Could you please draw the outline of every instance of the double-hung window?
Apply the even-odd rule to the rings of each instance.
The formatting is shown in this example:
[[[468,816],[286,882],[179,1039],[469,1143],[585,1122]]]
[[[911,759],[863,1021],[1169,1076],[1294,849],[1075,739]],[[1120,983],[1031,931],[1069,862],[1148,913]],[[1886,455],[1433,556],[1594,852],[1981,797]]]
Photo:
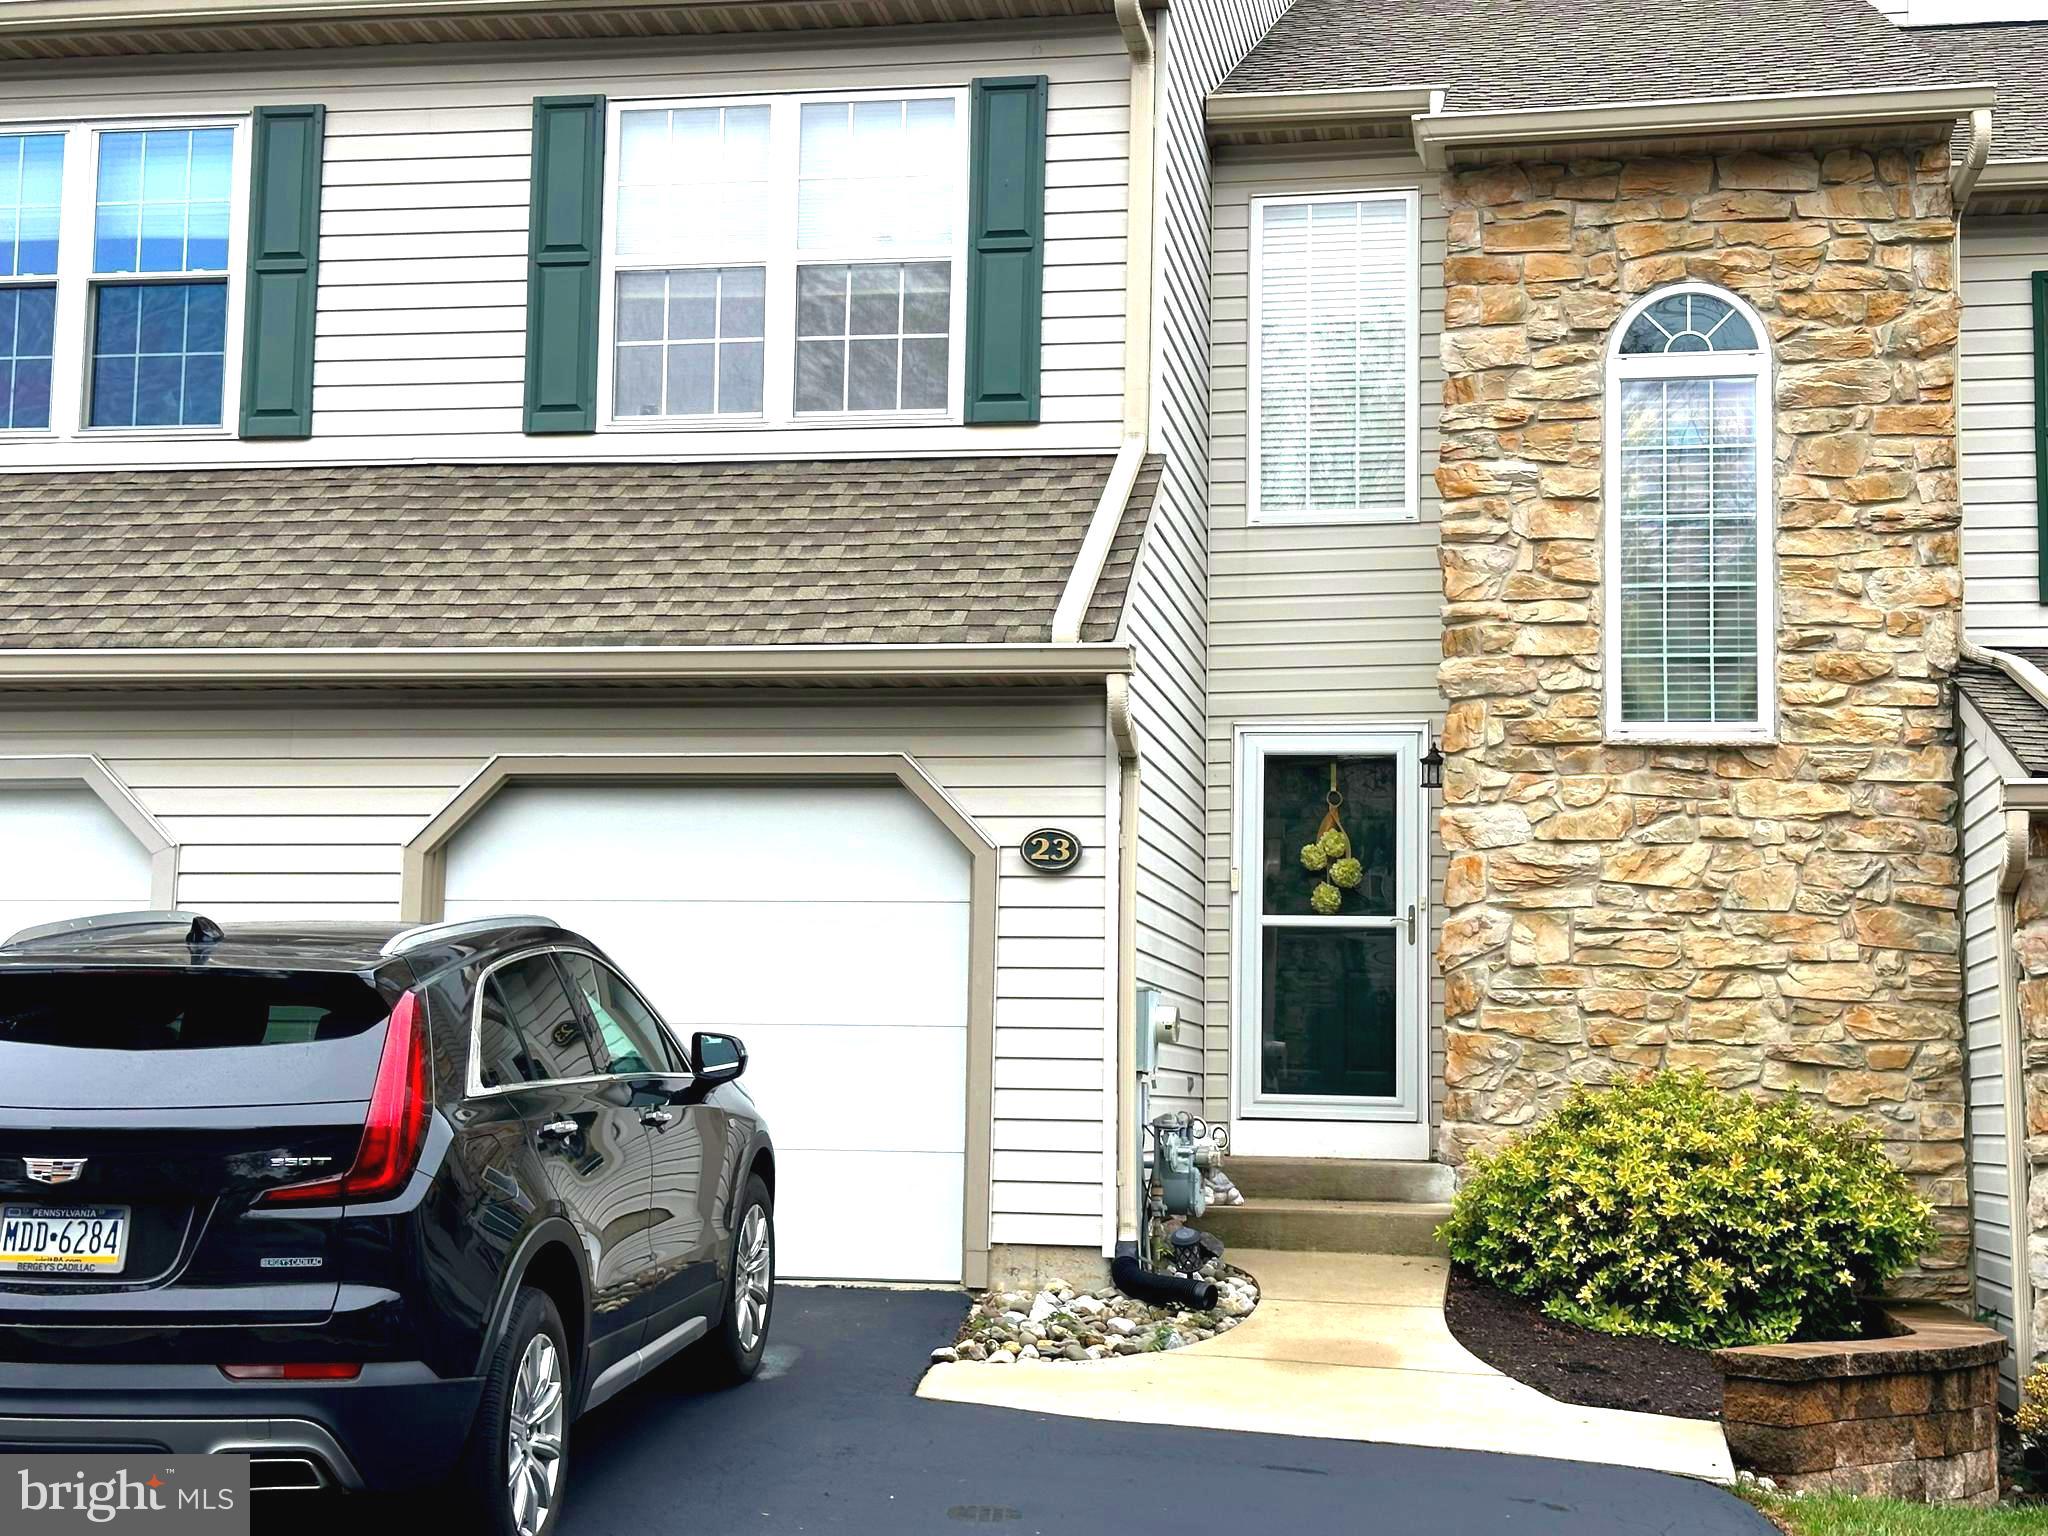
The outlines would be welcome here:
[[[217,433],[229,422],[235,381],[228,366],[240,217],[241,129],[231,121],[198,123],[37,127],[0,132],[0,432],[109,430]]]
[[[1695,741],[1768,739],[1773,729],[1774,619],[1770,501],[1770,360],[1762,322],[1734,296],[1705,285],[1685,284],[1651,293],[1621,316],[1610,347],[1608,404],[1607,627],[1608,734],[1611,738]]]
[[[50,426],[59,243],[65,138],[62,133],[0,133],[0,430],[42,430]]]
[[[1413,189],[1253,199],[1250,234],[1250,475],[1248,515],[1252,523],[1404,521],[1416,517],[1417,381],[1419,286],[1418,195]]]
[[[614,425],[832,424],[890,417],[946,419],[959,415],[965,216],[965,105],[962,92],[946,90],[879,95],[763,97],[614,107],[607,292],[609,421]]]

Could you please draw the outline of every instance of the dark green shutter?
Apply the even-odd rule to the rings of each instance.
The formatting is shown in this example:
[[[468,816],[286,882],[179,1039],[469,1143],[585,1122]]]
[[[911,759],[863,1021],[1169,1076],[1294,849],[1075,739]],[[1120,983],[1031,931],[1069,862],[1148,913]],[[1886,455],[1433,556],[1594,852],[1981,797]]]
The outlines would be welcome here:
[[[976,79],[972,85],[965,420],[970,423],[1027,423],[1039,420],[1044,249],[1044,209],[1047,78],[1035,77]]]
[[[600,233],[606,103],[602,96],[538,98],[534,103],[524,430],[529,434],[594,432],[596,426]]]
[[[253,158],[240,434],[245,439],[299,439],[311,436],[314,342],[324,124],[324,106],[258,107],[253,117]]]
[[[2033,414],[2037,503],[2037,601],[2048,606],[2048,271],[2032,273],[2031,289],[2034,336],[2034,369]]]

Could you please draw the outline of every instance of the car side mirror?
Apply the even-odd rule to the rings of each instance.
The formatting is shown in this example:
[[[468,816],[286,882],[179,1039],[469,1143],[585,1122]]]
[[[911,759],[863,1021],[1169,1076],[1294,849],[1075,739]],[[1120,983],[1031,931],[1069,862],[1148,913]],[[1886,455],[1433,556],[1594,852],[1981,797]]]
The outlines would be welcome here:
[[[700,1084],[714,1084],[737,1079],[744,1072],[747,1062],[747,1052],[742,1042],[735,1036],[697,1031],[692,1038],[691,1054],[693,1069]]]

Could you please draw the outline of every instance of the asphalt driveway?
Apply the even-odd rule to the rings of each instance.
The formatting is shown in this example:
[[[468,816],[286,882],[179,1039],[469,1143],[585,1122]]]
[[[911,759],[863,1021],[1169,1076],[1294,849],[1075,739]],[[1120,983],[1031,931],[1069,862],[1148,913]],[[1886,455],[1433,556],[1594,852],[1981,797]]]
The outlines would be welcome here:
[[[976,1525],[1078,1536],[1143,1536],[1182,1531],[1288,1536],[1501,1533],[1532,1536],[1775,1536],[1763,1519],[1724,1490],[1658,1474],[1509,1456],[1099,1422],[919,1400],[912,1393],[928,1349],[949,1339],[966,1307],[958,1294],[781,1287],[777,1293],[771,1352],[760,1380],[732,1391],[700,1392],[675,1368],[633,1388],[577,1424],[572,1445],[576,1476],[562,1536],[647,1536],[651,1532],[851,1533],[855,1536],[936,1536]],[[279,1536],[374,1528],[384,1516],[374,1502],[281,1495],[257,1500],[254,1530]],[[409,1526],[418,1511],[389,1514]]]

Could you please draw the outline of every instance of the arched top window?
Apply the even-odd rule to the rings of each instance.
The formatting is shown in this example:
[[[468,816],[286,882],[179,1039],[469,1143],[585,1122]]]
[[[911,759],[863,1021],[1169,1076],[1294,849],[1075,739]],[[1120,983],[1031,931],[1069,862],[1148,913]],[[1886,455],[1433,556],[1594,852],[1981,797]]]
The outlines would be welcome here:
[[[1704,284],[1683,284],[1655,291],[1632,306],[1615,325],[1609,356],[1606,651],[1608,736],[1615,739],[1699,741],[1768,739],[1773,732],[1775,608],[1771,563],[1770,359],[1762,320],[1736,296]]]

